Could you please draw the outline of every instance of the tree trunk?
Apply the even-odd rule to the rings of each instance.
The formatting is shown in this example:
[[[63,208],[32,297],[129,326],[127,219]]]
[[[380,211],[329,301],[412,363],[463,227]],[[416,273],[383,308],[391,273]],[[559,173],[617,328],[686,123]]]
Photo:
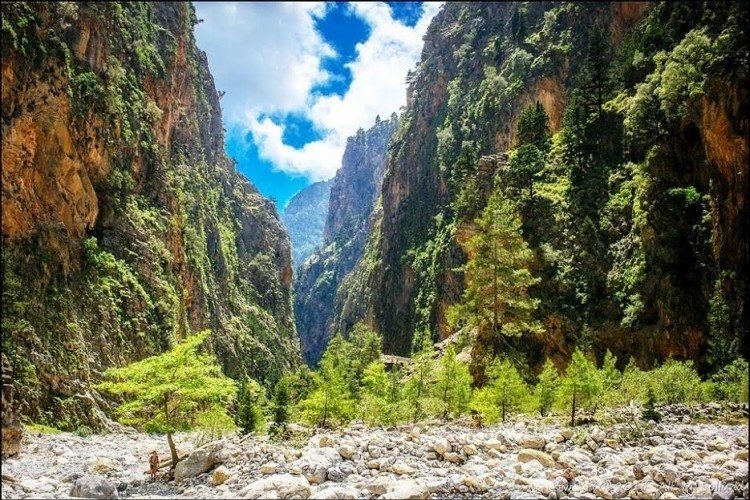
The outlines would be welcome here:
[[[328,388],[326,388],[325,393],[324,408],[322,424],[322,427],[325,428],[327,420],[328,404]]]
[[[167,431],[167,439],[170,450],[172,461],[171,465],[171,469],[174,469],[179,460],[176,448],[174,442],[172,438],[172,433]]]
[[[572,402],[571,419],[571,426],[575,426],[575,421],[576,401],[576,390],[574,387],[573,394]]]

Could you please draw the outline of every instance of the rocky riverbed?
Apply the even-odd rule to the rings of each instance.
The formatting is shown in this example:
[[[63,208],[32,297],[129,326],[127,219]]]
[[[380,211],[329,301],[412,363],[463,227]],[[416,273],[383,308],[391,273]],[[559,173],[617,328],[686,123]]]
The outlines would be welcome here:
[[[641,423],[635,418],[609,425],[586,425],[572,429],[556,423],[534,419],[480,429],[464,423],[404,426],[392,429],[370,428],[358,423],[341,430],[316,433],[294,426],[293,440],[277,442],[261,437],[229,437],[194,450],[188,435],[177,435],[178,449],[191,455],[175,470],[176,481],[150,481],[146,473],[148,453],[155,448],[168,457],[164,438],[131,432],[83,437],[72,434],[27,434],[21,455],[2,462],[3,478],[2,498],[48,498],[97,493],[125,498],[457,498],[625,498],[748,498],[748,425],[709,423]]]

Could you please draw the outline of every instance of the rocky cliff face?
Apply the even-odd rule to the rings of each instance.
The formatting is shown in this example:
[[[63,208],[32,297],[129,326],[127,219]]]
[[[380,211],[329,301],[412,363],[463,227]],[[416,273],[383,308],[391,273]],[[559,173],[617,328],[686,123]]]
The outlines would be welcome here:
[[[420,63],[410,79],[407,109],[392,142],[382,187],[382,212],[376,212],[365,254],[340,294],[346,306],[339,314],[349,322],[364,318],[383,334],[385,350],[403,355],[425,334],[437,340],[451,333],[445,314],[448,306],[460,300],[464,286],[462,273],[456,271],[467,259],[459,242],[472,233],[472,222],[486,202],[486,190],[476,188],[488,174],[496,189],[505,189],[501,162],[481,158],[515,148],[518,117],[527,106],[539,101],[546,112],[551,133],[557,133],[540,179],[545,190],[531,205],[522,207],[524,235],[536,254],[535,273],[543,280],[531,293],[541,300],[539,318],[545,326],[545,335],[524,339],[518,347],[533,365],[549,355],[562,363],[576,344],[595,345],[597,352],[610,348],[624,360],[632,354],[646,365],[669,356],[704,360],[712,337],[747,352],[748,321],[746,304],[748,253],[746,186],[748,101],[740,81],[747,82],[747,60],[727,55],[732,49],[747,54],[740,19],[748,12],[738,5],[682,7],[665,3],[506,3],[447,3],[429,27]],[[583,90],[597,70],[602,74],[599,118],[607,120],[607,133],[591,158],[608,154],[601,162],[565,163],[580,132],[582,144],[595,139],[597,126],[581,132],[574,128],[579,103],[593,98]],[[591,206],[576,212],[578,188],[599,174],[598,199],[588,199]],[[596,45],[594,33],[600,33],[605,45]],[[697,78],[688,67],[700,68]]]
[[[281,215],[282,221],[287,230],[291,241],[292,255],[292,261],[295,268],[301,265],[323,242],[323,232],[328,211],[332,180],[315,183],[305,188],[291,198]]]
[[[379,194],[389,141],[397,125],[397,118],[394,113],[389,120],[382,120],[378,117],[374,126],[366,131],[360,129],[356,135],[348,139],[341,166],[332,182],[329,207],[324,230],[324,247],[301,266],[295,280],[295,291],[294,304],[297,327],[305,360],[309,363],[317,363],[333,330],[347,332],[348,324],[341,325],[335,320],[345,305],[336,297],[351,270],[361,258],[370,228],[369,218]]]
[[[197,19],[190,3],[11,3],[3,4],[2,109],[3,352],[13,369],[17,400],[26,419],[70,429],[83,425],[100,428],[105,401],[89,388],[107,368],[160,352],[191,331],[212,328],[212,346],[229,376],[248,374],[270,382],[300,361],[289,295],[292,276],[289,242],[272,203],[264,198],[238,173],[224,151],[219,99],[203,53],[196,46],[192,31]]]

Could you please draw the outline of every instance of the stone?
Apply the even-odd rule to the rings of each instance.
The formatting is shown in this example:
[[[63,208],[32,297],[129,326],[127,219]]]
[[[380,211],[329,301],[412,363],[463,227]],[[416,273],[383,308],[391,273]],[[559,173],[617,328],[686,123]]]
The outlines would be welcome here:
[[[552,492],[555,490],[555,486],[553,482],[549,480],[542,477],[535,477],[529,480],[529,485],[535,490],[540,493],[544,496],[548,496]]]
[[[107,457],[97,457],[88,461],[84,465],[84,471],[93,474],[104,474],[121,469],[119,462]]]
[[[120,498],[116,486],[103,477],[98,475],[87,475],[77,479],[70,491],[69,496],[74,497],[88,498],[105,499]]]
[[[391,467],[391,471],[399,475],[412,475],[416,473],[416,471],[414,468],[399,460],[394,463]]]
[[[221,485],[229,479],[230,475],[229,471],[226,467],[222,465],[214,470],[211,476],[211,483],[215,486]]]
[[[371,458],[375,458],[376,459],[382,457],[383,453],[383,449],[382,448],[377,446],[369,445],[368,448],[368,452]]]
[[[545,467],[555,467],[556,463],[554,459],[549,455],[541,451],[533,449],[522,449],[518,454],[518,461],[523,463],[535,460]]]
[[[451,449],[451,445],[447,439],[443,437],[437,437],[432,439],[431,445],[431,449],[440,455],[443,455]]]
[[[310,446],[319,448],[330,447],[334,446],[334,440],[330,435],[324,434],[312,436],[309,442]]]
[[[557,460],[562,466],[569,468],[576,468],[580,464],[589,461],[589,457],[585,454],[579,451],[568,451],[560,454]]]
[[[715,439],[706,444],[708,451],[717,451],[722,452],[727,450],[731,446],[726,441],[720,438]]]
[[[344,458],[347,459],[351,460],[354,455],[356,451],[355,447],[349,444],[342,444],[338,449],[339,454]]]
[[[532,437],[527,437],[523,439],[519,442],[519,446],[523,448],[527,448],[541,450],[545,447],[546,441],[544,437],[538,436],[530,436]]]
[[[744,461],[748,461],[748,449],[742,449],[744,450],[740,450],[735,453],[734,458],[737,460]]]
[[[461,463],[465,460],[457,453],[452,452],[448,452],[443,455],[444,459],[449,462],[454,463]]]
[[[561,430],[560,434],[563,438],[565,441],[570,440],[573,436],[573,431],[570,429],[564,429],[562,430]]]
[[[315,499],[327,500],[348,499],[355,499],[360,496],[357,489],[350,485],[335,485],[320,490],[314,493],[310,498]]]
[[[606,446],[615,450],[619,450],[620,446],[619,442],[615,439],[604,439],[603,441]]]
[[[311,489],[309,481],[303,476],[288,474],[278,474],[265,477],[250,484],[240,491],[240,497],[248,499],[272,498],[274,497],[283,498],[300,498],[305,499],[310,497],[311,493]]]
[[[388,486],[393,482],[387,477],[379,476],[381,477],[377,477],[372,481],[368,482],[365,486],[366,490],[375,495],[381,495],[385,494],[388,489]]]
[[[408,479],[406,480],[399,480],[393,483],[388,489],[380,498],[383,499],[405,499],[409,500],[420,499],[424,499],[428,498],[430,491],[429,487],[424,483],[416,480]]]
[[[602,443],[606,437],[606,433],[602,430],[598,428],[594,428],[591,433],[590,436],[596,443]]]
[[[205,473],[212,469],[215,463],[211,447],[203,447],[192,452],[189,456],[177,463],[174,472],[174,480],[179,481]]]
[[[278,468],[278,464],[277,464],[273,462],[267,462],[269,463],[265,463],[260,466],[260,472],[267,475],[274,474],[277,472]]]
[[[491,438],[484,442],[484,447],[488,449],[494,450],[503,451],[506,449],[505,445],[500,441],[495,438]]]
[[[357,472],[356,467],[350,462],[342,462],[328,469],[327,478],[329,481],[340,482],[344,481],[348,476]]]
[[[629,495],[633,498],[648,500],[653,500],[659,498],[659,490],[657,486],[653,482],[647,481],[642,481],[637,483],[630,491]]]
[[[341,456],[335,449],[329,447],[315,448],[310,449],[291,465],[298,468],[310,483],[316,484],[324,482],[327,478],[327,473],[329,469],[342,460]]]
[[[463,447],[463,453],[467,455],[468,456],[476,455],[478,453],[477,448],[474,444],[468,444]]]

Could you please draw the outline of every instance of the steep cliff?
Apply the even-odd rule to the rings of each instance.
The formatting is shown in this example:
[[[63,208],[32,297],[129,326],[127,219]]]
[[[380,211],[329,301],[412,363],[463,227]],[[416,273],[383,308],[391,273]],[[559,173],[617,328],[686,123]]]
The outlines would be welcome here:
[[[289,242],[272,203],[261,196],[225,155],[219,101],[204,53],[196,47],[192,29],[198,20],[190,3],[11,3],[3,3],[2,112],[3,351],[13,369],[15,392],[23,418],[68,429],[83,425],[98,429],[108,403],[89,388],[107,368],[160,352],[193,330],[211,328],[213,348],[229,376],[251,375],[270,382],[299,362],[299,346],[292,317],[290,290],[292,275]]]
[[[323,233],[328,210],[332,180],[315,183],[303,189],[291,198],[281,215],[281,219],[288,232],[291,241],[292,261],[295,268],[299,267],[323,242]]]
[[[534,365],[548,355],[563,363],[575,345],[591,345],[599,353],[610,347],[623,361],[633,354],[644,366],[672,355],[711,364],[711,355],[729,357],[732,351],[748,353],[748,279],[747,139],[748,131],[746,7],[739,3],[702,3],[686,4],[513,2],[509,3],[447,3],[428,28],[420,64],[410,76],[407,109],[392,142],[382,188],[382,212],[377,212],[365,254],[339,294],[348,306],[339,313],[348,324],[363,318],[383,334],[386,351],[404,355],[425,335],[437,340],[454,332],[445,315],[449,307],[462,299],[464,285],[461,267],[467,260],[462,245],[476,228],[473,222],[493,190],[502,190],[523,217],[523,235],[536,255],[533,273],[542,280],[529,291],[540,303],[537,314],[546,332],[493,347],[516,351]],[[553,138],[540,154],[541,166],[530,181],[536,185],[528,196],[513,183],[522,174],[495,153],[509,152],[517,165],[519,115],[537,102],[542,106]]]
[[[337,172],[331,188],[329,208],[326,218],[324,233],[324,246],[301,266],[295,278],[294,291],[295,318],[305,360],[312,364],[317,363],[333,331],[346,331],[350,325],[334,325],[334,319],[345,304],[337,300],[337,294],[347,276],[361,258],[370,228],[369,218],[379,193],[389,141],[397,125],[397,118],[395,114],[388,120],[382,120],[378,117],[374,126],[366,131],[360,129],[355,136],[348,139],[341,166]]]

